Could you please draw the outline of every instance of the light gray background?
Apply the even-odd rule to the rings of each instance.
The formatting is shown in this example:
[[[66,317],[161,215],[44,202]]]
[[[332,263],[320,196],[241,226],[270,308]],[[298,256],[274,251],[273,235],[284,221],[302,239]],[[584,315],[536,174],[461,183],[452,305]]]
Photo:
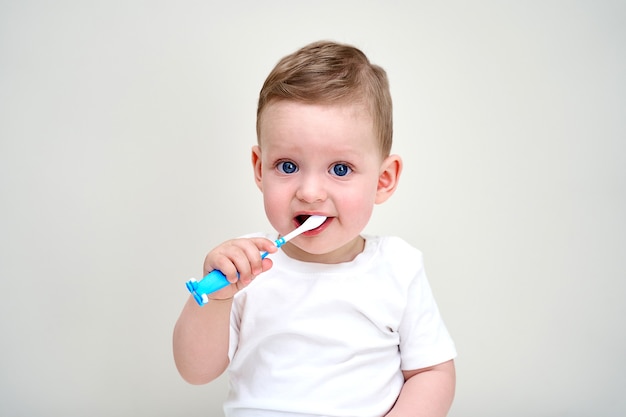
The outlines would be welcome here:
[[[388,70],[395,104],[395,150],[407,163],[397,195],[376,210],[367,232],[400,235],[424,252],[430,281],[458,348],[458,392],[450,416],[625,416],[626,214],[626,3],[622,1],[480,1],[474,2],[276,1],[216,3],[208,1],[19,1],[0,1],[0,416],[220,416],[226,379],[198,387],[184,383],[173,366],[170,332],[187,296],[183,281],[199,274],[205,253],[223,240],[248,232],[269,230],[249,163],[249,150],[255,139],[255,108],[258,89],[278,58],[313,40],[331,39],[355,44]]]

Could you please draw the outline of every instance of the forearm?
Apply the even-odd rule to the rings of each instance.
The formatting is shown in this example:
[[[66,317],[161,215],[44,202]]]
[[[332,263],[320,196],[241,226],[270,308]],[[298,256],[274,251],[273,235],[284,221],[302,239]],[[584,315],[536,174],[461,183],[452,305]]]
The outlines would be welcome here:
[[[191,297],[185,305],[175,326],[173,337],[173,350],[175,363],[180,374],[188,382],[194,384],[203,384],[211,381],[223,373],[229,363],[228,354],[230,323],[230,312],[233,300],[213,300],[200,308]]]
[[[456,380],[454,363],[452,360],[427,369],[405,373],[405,383],[396,403],[386,417],[445,417],[449,410],[454,396]]]

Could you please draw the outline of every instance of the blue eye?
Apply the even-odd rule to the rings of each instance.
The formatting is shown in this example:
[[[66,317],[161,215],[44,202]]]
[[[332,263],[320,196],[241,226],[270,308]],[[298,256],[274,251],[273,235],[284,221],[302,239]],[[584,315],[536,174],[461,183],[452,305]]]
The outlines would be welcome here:
[[[279,172],[286,174],[291,174],[297,172],[298,168],[296,164],[290,161],[284,161],[277,164],[277,168]]]
[[[338,163],[334,165],[333,165],[331,169],[333,175],[335,175],[341,177],[345,176],[352,172],[352,169],[347,165],[343,163]]]

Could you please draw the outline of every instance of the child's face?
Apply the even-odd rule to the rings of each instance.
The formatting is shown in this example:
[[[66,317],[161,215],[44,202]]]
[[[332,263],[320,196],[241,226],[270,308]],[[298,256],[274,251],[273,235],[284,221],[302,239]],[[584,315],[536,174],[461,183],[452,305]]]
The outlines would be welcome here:
[[[262,111],[260,131],[260,147],[254,146],[252,157],[257,184],[263,193],[266,213],[271,225],[283,236],[301,224],[305,215],[317,214],[327,216],[328,220],[320,227],[297,237],[283,247],[288,255],[297,259],[327,263],[335,263],[349,261],[362,251],[364,242],[360,234],[370,219],[374,204],[384,201],[391,193],[381,193],[381,181],[385,186],[389,180],[388,166],[390,158],[396,167],[396,180],[400,166],[399,157],[382,158],[372,119],[363,106],[350,104],[340,105],[314,105],[288,101],[278,101],[271,104]]]

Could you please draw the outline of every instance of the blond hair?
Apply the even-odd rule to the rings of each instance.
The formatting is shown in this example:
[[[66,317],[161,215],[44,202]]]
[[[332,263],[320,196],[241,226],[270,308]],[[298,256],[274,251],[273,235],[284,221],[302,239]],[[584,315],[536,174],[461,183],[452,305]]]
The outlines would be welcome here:
[[[308,45],[281,59],[267,77],[260,92],[257,110],[257,136],[260,141],[260,121],[263,110],[271,102],[277,100],[292,100],[300,102],[318,104],[343,104],[349,102],[362,102],[370,112],[380,145],[382,156],[388,156],[391,150],[393,130],[392,123],[392,102],[386,72],[380,67],[371,63],[362,51],[352,46],[328,41],[320,41]]]

